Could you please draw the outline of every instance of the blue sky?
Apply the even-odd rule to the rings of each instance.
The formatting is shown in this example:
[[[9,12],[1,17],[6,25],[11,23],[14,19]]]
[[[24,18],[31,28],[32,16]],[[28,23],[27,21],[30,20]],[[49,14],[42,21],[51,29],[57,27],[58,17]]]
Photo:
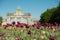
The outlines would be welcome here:
[[[20,7],[21,10],[25,13],[29,12],[30,14],[31,12],[31,18],[40,18],[40,15],[45,11],[48,9],[52,8],[57,6],[59,2],[59,0],[0,0],[0,16],[3,16],[1,17],[6,18],[6,16],[7,12],[11,12],[11,13],[15,12],[18,7]]]

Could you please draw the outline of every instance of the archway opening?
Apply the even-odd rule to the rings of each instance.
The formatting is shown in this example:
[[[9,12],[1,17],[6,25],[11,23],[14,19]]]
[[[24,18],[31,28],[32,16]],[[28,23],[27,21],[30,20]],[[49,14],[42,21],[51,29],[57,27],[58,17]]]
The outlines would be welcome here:
[[[14,20],[13,16],[11,19],[10,17],[10,22],[11,24]]]
[[[27,18],[24,18],[23,23],[26,23],[27,25],[27,20],[28,22]]]
[[[20,23],[21,19],[19,16],[17,19],[17,23],[19,21]]]

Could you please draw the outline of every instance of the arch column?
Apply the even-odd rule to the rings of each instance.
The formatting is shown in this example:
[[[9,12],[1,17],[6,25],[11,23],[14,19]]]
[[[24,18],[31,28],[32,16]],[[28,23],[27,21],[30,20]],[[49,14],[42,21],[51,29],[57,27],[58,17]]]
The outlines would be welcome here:
[[[14,21],[17,22],[17,17],[16,18],[15,16]]]
[[[31,18],[27,18],[27,23],[30,24],[31,24]]]
[[[21,23],[23,23],[23,19],[25,18],[21,17]]]
[[[7,23],[10,23],[10,17],[7,17]]]

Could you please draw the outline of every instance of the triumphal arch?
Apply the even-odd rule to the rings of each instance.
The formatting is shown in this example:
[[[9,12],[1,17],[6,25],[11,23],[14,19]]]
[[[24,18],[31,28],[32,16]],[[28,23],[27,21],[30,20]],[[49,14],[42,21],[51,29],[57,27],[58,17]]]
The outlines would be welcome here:
[[[29,13],[23,13],[21,9],[19,8],[15,11],[17,12],[11,13],[8,12],[7,14],[7,18],[3,20],[3,24],[6,23],[11,23],[11,19],[15,19],[13,21],[17,22],[18,19],[21,19],[19,21],[22,23],[24,23],[24,19],[28,20],[27,21],[27,24],[33,24],[37,22],[38,20],[31,19],[30,15],[31,17],[31,14]]]

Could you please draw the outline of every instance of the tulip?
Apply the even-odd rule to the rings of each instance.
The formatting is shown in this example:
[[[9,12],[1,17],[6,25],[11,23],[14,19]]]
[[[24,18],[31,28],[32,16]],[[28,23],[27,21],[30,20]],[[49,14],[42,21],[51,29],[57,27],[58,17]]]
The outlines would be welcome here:
[[[4,25],[5,30],[7,27],[10,27],[8,25]]]
[[[35,40],[37,39],[32,39]]]
[[[18,20],[17,24],[21,24]]]
[[[0,23],[0,27],[2,24],[3,23]]]
[[[55,26],[58,26],[58,24],[59,23],[55,22]]]
[[[31,31],[29,30],[28,29],[27,34],[31,34]]]
[[[55,40],[55,36],[51,35],[50,36],[49,40]]]
[[[54,31],[55,31],[57,30],[53,27],[50,28]]]
[[[31,27],[27,24],[25,24],[26,28],[27,28]]]
[[[34,25],[31,26],[34,27]]]
[[[0,34],[0,37],[6,37],[6,34]]]
[[[13,21],[12,24],[15,25],[16,23],[17,22]]]
[[[12,24],[8,23],[5,25],[12,26]]]
[[[20,37],[16,37],[15,40],[22,40]]]
[[[5,39],[6,35],[7,34],[2,34],[2,38],[3,36]]]
[[[38,29],[42,26],[39,25],[37,25],[36,28]]]
[[[54,29],[53,27],[53,31],[56,31],[55,27]]]
[[[23,28],[24,26],[21,22],[21,26],[19,27]]]
[[[42,30],[42,34],[45,34],[47,32],[43,31]]]
[[[17,24],[14,26],[18,27],[22,26]]]
[[[21,32],[24,32],[24,30],[21,30]]]
[[[40,36],[42,40],[43,38],[44,40],[44,36]]]
[[[47,23],[45,23],[45,26],[49,26],[49,24]]]

